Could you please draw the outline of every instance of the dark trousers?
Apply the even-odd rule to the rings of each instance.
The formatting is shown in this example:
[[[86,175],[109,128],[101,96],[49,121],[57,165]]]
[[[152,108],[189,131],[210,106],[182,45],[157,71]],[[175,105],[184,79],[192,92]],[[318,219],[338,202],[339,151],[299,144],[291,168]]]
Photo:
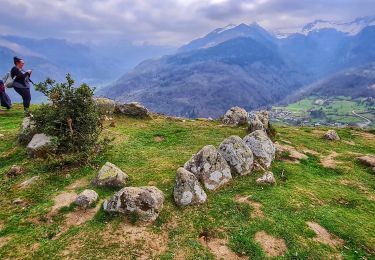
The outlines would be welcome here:
[[[14,87],[14,90],[22,97],[23,101],[23,103],[24,109],[28,109],[30,105],[31,98],[30,89],[28,88],[22,88]]]

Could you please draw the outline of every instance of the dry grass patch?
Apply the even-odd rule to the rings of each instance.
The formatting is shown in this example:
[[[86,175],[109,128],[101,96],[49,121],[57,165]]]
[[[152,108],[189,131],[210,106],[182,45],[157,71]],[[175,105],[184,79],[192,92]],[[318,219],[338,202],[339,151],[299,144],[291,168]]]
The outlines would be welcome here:
[[[338,162],[334,159],[340,155],[334,151],[327,156],[321,158],[321,164],[324,166],[322,167],[334,169],[336,168],[338,163]]]
[[[213,238],[207,238],[203,236],[202,235],[199,239],[200,243],[205,247],[214,255],[216,259],[235,260],[244,259],[248,259],[248,257],[240,256],[239,256],[235,253],[227,246],[227,242],[225,239]]]
[[[307,224],[311,230],[312,229],[315,232],[317,236],[315,239],[316,240],[327,245],[328,245],[333,248],[338,248],[343,246],[344,242],[345,241],[340,238],[339,238],[336,236],[329,233],[326,229],[315,222],[307,222]]]
[[[126,251],[131,250],[132,254],[136,254],[136,259],[147,259],[156,258],[166,251],[168,242],[168,234],[165,232],[159,233],[155,233],[150,230],[146,227],[142,226],[138,226],[132,225],[128,223],[122,223],[115,227],[109,224],[102,233],[102,239],[105,245],[111,246],[112,242],[120,246]]]
[[[268,234],[264,231],[258,231],[255,235],[255,239],[256,241],[261,247],[265,253],[267,257],[272,257],[283,256],[287,250],[287,247],[285,242],[284,239],[274,237]]]

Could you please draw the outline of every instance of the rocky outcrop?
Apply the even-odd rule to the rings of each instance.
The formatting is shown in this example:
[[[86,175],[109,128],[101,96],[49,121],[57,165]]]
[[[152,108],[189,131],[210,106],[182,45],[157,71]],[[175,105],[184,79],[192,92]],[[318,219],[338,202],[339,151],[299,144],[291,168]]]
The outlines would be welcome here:
[[[272,172],[265,172],[261,177],[256,180],[256,183],[260,185],[274,185],[276,184],[276,180]]]
[[[224,158],[217,150],[214,146],[208,145],[204,147],[195,155],[187,162],[185,163],[184,168],[189,171],[193,173],[203,184],[208,190],[214,190],[220,187],[232,179],[230,168]]]
[[[26,148],[28,154],[32,157],[45,157],[48,153],[53,152],[53,148],[52,137],[48,136],[44,134],[35,134],[32,139],[29,143]]]
[[[117,102],[115,111],[116,113],[132,117],[143,118],[147,118],[151,117],[151,115],[147,108],[140,103],[136,102],[130,102],[132,103],[128,103],[122,104],[118,103]]]
[[[226,112],[222,120],[222,123],[228,125],[244,125],[247,123],[248,119],[248,114],[246,110],[242,108],[235,106],[237,107],[233,107]]]
[[[202,188],[198,180],[194,174],[181,167],[177,171],[176,177],[176,181],[174,189],[174,199],[177,206],[184,207],[190,205],[196,205],[204,203],[207,199],[207,195]]]
[[[108,116],[112,115],[115,111],[116,103],[114,100],[106,98],[100,97],[96,98],[94,98],[94,101],[100,115],[102,116],[106,115]]]
[[[86,189],[77,196],[79,197],[76,198],[74,203],[81,208],[87,208],[94,204],[98,199],[98,194],[93,190]]]
[[[35,134],[35,124],[31,119],[30,117],[25,117],[22,122],[21,127],[19,131],[18,138],[18,142],[25,145],[29,143]]]
[[[145,222],[151,222],[156,220],[160,213],[163,207],[164,199],[164,195],[162,191],[152,186],[147,187],[126,187],[117,192],[112,198],[104,202],[103,207],[106,212],[111,212],[123,214],[127,216],[135,217],[135,218]]]
[[[249,148],[250,148],[254,155],[255,159],[256,162],[263,167],[268,168],[271,166],[272,161],[275,157],[275,150],[276,152],[275,146],[268,136],[267,136],[265,132],[261,130],[256,130],[244,138],[244,141]]]
[[[231,169],[233,174],[238,175],[246,175],[250,173],[253,167],[254,157],[253,159],[253,154],[251,150],[239,136],[231,136],[222,142],[219,147],[219,151],[229,165]]]
[[[100,170],[97,175],[95,179],[91,182],[94,186],[103,187],[120,187],[120,188],[124,186],[128,178],[129,178],[127,174],[125,173],[115,165],[109,162],[107,162]]]
[[[339,141],[340,139],[340,138],[336,131],[332,130],[329,130],[325,133],[324,138],[331,141]]]

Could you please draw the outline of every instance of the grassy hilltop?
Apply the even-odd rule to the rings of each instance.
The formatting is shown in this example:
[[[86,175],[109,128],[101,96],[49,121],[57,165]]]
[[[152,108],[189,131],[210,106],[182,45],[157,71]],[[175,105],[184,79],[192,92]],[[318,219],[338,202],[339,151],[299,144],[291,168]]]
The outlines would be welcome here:
[[[212,259],[218,251],[226,251],[226,259],[266,259],[268,254],[255,239],[256,234],[266,233],[279,241],[284,240],[287,249],[281,259],[375,259],[375,176],[371,169],[361,165],[355,158],[360,154],[375,154],[375,134],[353,129],[336,129],[343,141],[333,142],[322,139],[325,128],[291,127],[276,126],[278,143],[294,146],[297,151],[305,153],[308,157],[297,162],[291,160],[286,152],[273,162],[272,169],[278,183],[275,187],[259,187],[254,181],[263,173],[254,171],[250,176],[238,177],[220,190],[208,193],[208,202],[200,207],[176,208],[172,197],[176,169],[184,164],[192,155],[207,144],[219,145],[229,135],[246,136],[246,128],[223,126],[216,121],[166,119],[162,117],[146,120],[123,117],[115,117],[116,127],[110,127],[107,122],[101,135],[114,138],[112,147],[88,166],[77,168],[69,166],[51,167],[51,161],[30,159],[26,155],[25,148],[17,144],[16,138],[23,116],[20,105],[0,117],[0,154],[0,259]],[[111,196],[116,190],[101,188],[92,188],[99,193],[101,203],[85,212],[77,212],[74,206],[64,203],[86,188],[91,187],[90,183],[101,166],[109,160],[130,175],[128,186],[139,186],[154,185],[166,194],[165,205],[157,221],[150,226],[144,227],[125,223],[120,216],[110,216],[101,209],[102,200]],[[8,169],[15,164],[24,167],[24,173],[15,177],[5,176]],[[39,176],[35,183],[24,189],[19,188],[19,184],[34,176]],[[324,228],[320,237],[307,225],[312,222]],[[224,246],[218,249],[212,241],[219,241]],[[17,204],[13,203],[18,197],[23,200]],[[240,200],[245,196],[250,196],[251,200]],[[200,237],[206,238],[204,243]]]

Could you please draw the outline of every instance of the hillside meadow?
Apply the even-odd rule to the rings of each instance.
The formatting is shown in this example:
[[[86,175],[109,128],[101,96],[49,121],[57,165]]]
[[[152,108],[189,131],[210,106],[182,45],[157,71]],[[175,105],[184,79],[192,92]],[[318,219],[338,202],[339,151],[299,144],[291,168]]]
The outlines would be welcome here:
[[[24,115],[20,106],[16,104],[15,109],[0,115],[0,170],[0,259],[249,259],[375,259],[375,175],[371,168],[361,165],[356,158],[362,154],[375,154],[375,134],[352,128],[336,129],[342,140],[335,143],[324,139],[325,128],[294,127],[276,126],[278,143],[291,146],[309,158],[298,160],[291,158],[289,153],[280,154],[271,166],[277,181],[277,186],[258,186],[255,181],[263,173],[255,170],[251,175],[234,178],[229,184],[214,192],[208,192],[208,202],[198,207],[176,208],[173,199],[173,192],[176,170],[205,145],[210,144],[217,146],[227,137],[234,135],[244,137],[247,133],[247,128],[223,126],[219,121],[168,118],[162,116],[151,119],[137,119],[125,117],[115,117],[115,128],[106,121],[101,136],[113,139],[108,149],[86,166],[58,165],[55,159],[29,159],[24,147],[17,144],[17,134]],[[136,219],[126,220],[121,216],[109,215],[103,211],[101,205],[104,199],[108,198],[117,190],[92,187],[90,183],[101,166],[108,161],[115,164],[130,176],[127,186],[156,186],[164,192],[166,198],[163,209],[158,219],[150,226],[142,226]],[[95,206],[84,211],[78,209],[71,203],[77,194],[87,188],[95,189],[101,199]],[[23,172],[16,176],[6,175],[12,164],[23,167]],[[20,184],[34,176],[40,176],[33,184],[22,188]]]

